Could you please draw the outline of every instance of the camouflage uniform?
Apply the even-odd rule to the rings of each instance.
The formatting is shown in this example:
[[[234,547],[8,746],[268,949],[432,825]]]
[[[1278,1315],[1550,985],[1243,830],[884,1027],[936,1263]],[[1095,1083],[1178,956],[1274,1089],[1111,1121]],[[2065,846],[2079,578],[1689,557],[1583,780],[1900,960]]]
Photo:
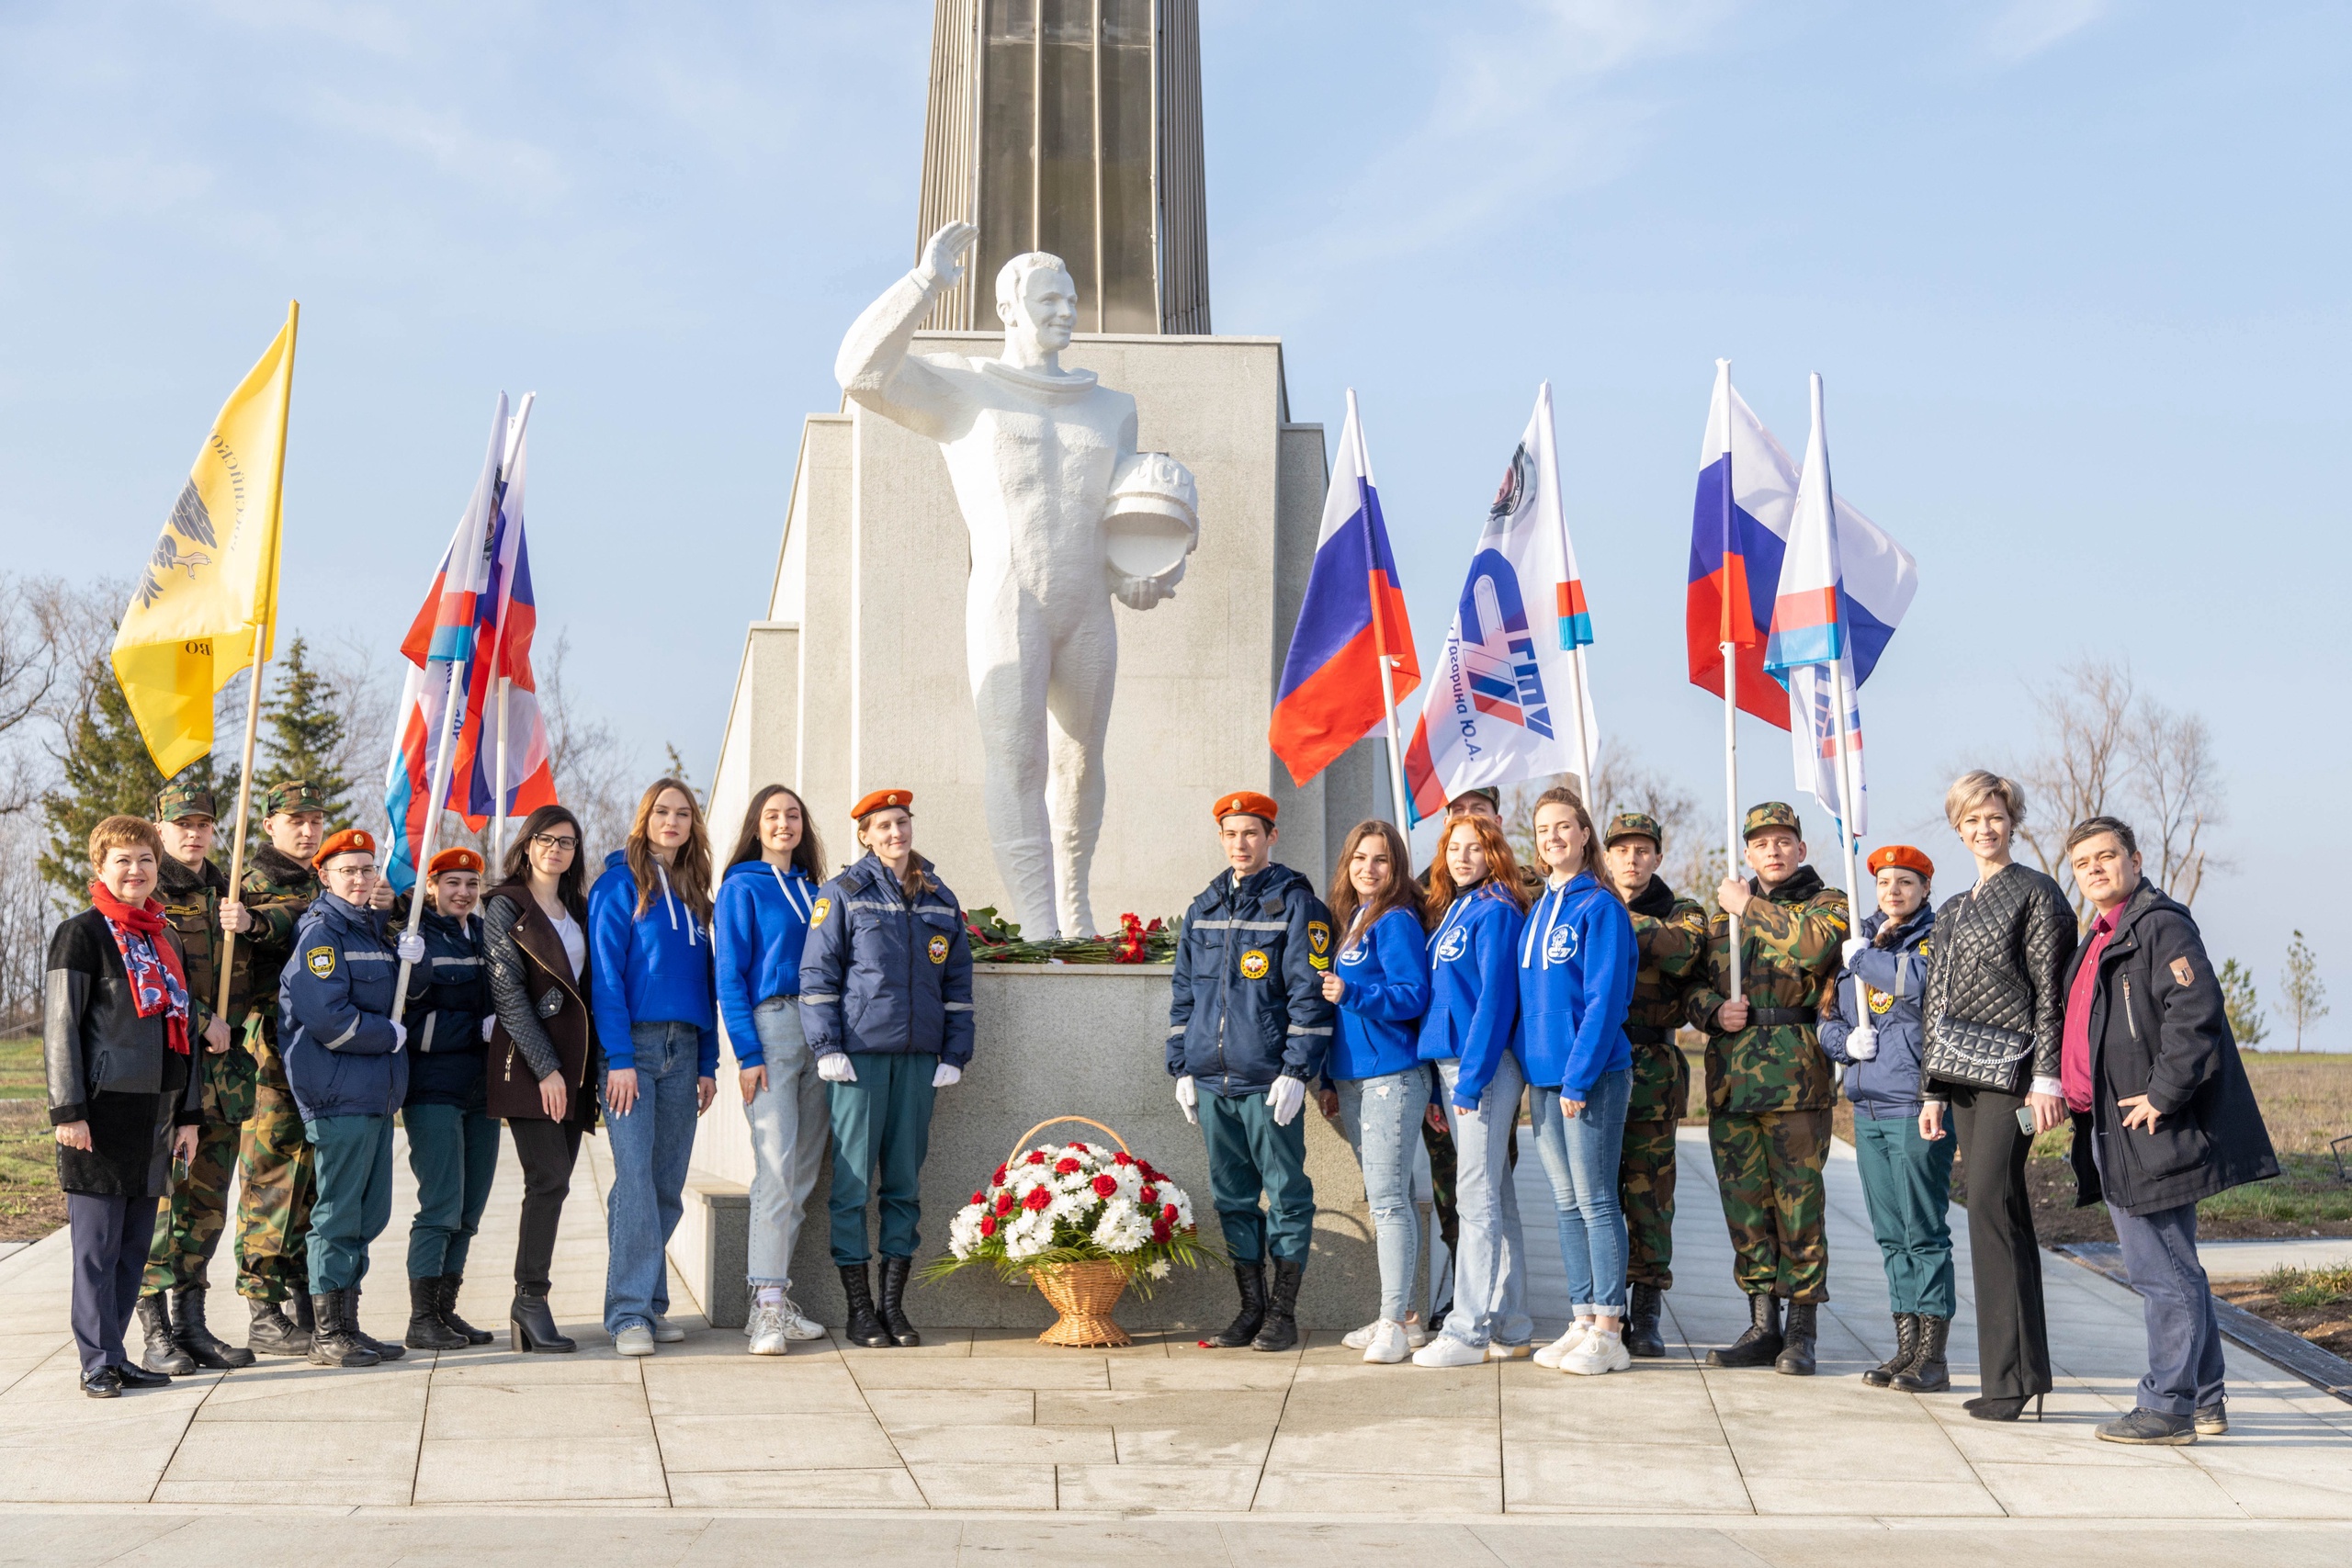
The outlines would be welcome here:
[[[1665,1292],[1672,1289],[1672,1228],[1674,1213],[1676,1126],[1689,1101],[1689,1064],[1675,1037],[1683,1018],[1684,994],[1698,976],[1707,948],[1706,917],[1699,902],[1675,894],[1657,876],[1628,903],[1641,957],[1625,1029],[1634,1049],[1632,1092],[1624,1132],[1619,1181],[1621,1205],[1628,1226],[1628,1283]],[[1662,830],[1653,818],[1629,811],[1611,818],[1604,835],[1604,846],[1623,838],[1646,836],[1662,845]]]
[[[307,1301],[309,1291],[308,1238],[314,1191],[313,1157],[277,1043],[279,976],[291,953],[295,925],[321,890],[313,869],[264,843],[252,853],[243,878],[242,900],[254,919],[246,937],[253,946],[253,994],[246,1037],[258,1064],[258,1081],[254,1110],[244,1130],[240,1162],[242,1186],[237,1225],[238,1292],[248,1299],[266,1302]],[[271,788],[266,813],[322,809],[308,784],[291,783]]]
[[[1729,995],[1726,918],[1718,911],[1710,927],[1708,974],[1686,999],[1686,1018],[1708,1033],[1704,1074],[1711,1145],[1736,1259],[1736,1280],[1744,1293],[1801,1303],[1827,1301],[1823,1181],[1836,1086],[1830,1064],[1816,1043],[1819,1005],[1838,967],[1849,925],[1846,899],[1808,866],[1768,891],[1750,882],[1755,897],[1741,919],[1741,989],[1754,1012],[1747,1029],[1723,1033],[1714,1015]],[[1769,826],[1797,828],[1796,813],[1774,802],[1750,810],[1743,829],[1749,836]]]
[[[198,1147],[186,1174],[173,1185],[167,1215],[159,1217],[141,1287],[142,1295],[202,1287],[226,1223],[228,1196],[238,1156],[242,1125],[253,1113],[257,1066],[240,1038],[251,999],[251,946],[242,941],[235,948],[228,1011],[223,1015],[233,1039],[226,1053],[215,1054],[199,1041],[198,1057],[203,1077]],[[209,860],[196,871],[167,856],[161,866],[159,891],[165,901],[165,914],[181,940],[196,1033],[200,1037],[219,1003],[220,905],[229,890],[226,874]],[[215,815],[211,795],[182,786],[167,786],[159,802],[158,821],[171,821],[191,814]]]

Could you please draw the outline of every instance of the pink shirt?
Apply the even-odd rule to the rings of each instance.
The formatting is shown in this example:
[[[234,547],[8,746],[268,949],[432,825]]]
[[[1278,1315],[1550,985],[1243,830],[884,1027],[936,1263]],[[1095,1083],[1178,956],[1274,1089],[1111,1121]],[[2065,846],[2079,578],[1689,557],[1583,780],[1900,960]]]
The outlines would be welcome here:
[[[2072,1111],[2086,1112],[2092,1109],[2094,1094],[2089,1034],[2089,1012],[2098,989],[2099,962],[2121,912],[2120,908],[2100,914],[2093,924],[2075,977],[2070,989],[2062,1033],[2061,1081],[2064,1098]]]

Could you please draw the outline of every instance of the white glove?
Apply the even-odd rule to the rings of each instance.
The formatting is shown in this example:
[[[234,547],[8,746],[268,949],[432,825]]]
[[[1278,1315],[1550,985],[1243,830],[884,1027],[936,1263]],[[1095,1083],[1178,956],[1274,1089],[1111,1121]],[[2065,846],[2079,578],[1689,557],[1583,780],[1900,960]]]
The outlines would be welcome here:
[[[1276,1126],[1287,1126],[1298,1114],[1306,1099],[1306,1087],[1303,1081],[1287,1074],[1277,1077],[1268,1092],[1266,1102],[1272,1109]]]
[[[424,941],[420,932],[409,931],[401,934],[396,943],[396,952],[399,958],[413,968],[422,964],[427,953]]]
[[[1175,1097],[1189,1123],[1198,1125],[1196,1085],[1193,1077],[1187,1075],[1177,1077],[1175,1084]]]
[[[936,1089],[953,1086],[960,1080],[961,1071],[959,1067],[943,1061],[936,1066],[932,1086]]]
[[[407,1032],[404,1024],[396,1019],[389,1021],[395,1033],[395,1043],[392,1054],[399,1054],[404,1046]]]
[[[846,1053],[837,1052],[819,1057],[818,1069],[820,1079],[831,1083],[854,1083],[857,1079],[854,1066]]]
[[[1850,1031],[1846,1045],[1847,1055],[1856,1062],[1873,1060],[1876,1053],[1876,1032],[1874,1027],[1866,1022],[1858,1025]]]
[[[1871,945],[1870,938],[1861,936],[1852,936],[1846,940],[1841,948],[1843,968],[1850,969],[1858,954]]]
[[[481,1039],[485,1044],[492,1042],[497,1019],[493,1016],[484,1018],[481,1027]]]

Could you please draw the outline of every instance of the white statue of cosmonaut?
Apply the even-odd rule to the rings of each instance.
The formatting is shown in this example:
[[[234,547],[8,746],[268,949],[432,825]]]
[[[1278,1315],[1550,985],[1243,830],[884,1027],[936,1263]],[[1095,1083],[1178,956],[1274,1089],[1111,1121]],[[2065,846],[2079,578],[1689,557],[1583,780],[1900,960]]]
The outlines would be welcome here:
[[[917,268],[886,292],[850,327],[836,362],[836,376],[850,400],[941,444],[971,544],[966,631],[967,661],[986,761],[985,810],[996,856],[1025,934],[1094,934],[1088,878],[1105,805],[1102,755],[1116,671],[1116,635],[1111,599],[1145,611],[1172,593],[1197,537],[1196,497],[1191,474],[1165,454],[1137,453],[1136,400],[1058,362],[1077,321],[1076,285],[1059,258],[1033,251],[1007,261],[996,278],[996,310],[1006,330],[1001,358],[909,353],[917,323],[962,275],[961,258],[978,231],[957,221],[931,237]]]

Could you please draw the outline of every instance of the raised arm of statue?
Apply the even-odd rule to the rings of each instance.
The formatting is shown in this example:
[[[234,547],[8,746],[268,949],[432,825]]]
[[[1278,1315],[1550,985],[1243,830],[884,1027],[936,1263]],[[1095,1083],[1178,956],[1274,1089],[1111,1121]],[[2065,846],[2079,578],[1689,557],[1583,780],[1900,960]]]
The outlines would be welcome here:
[[[926,244],[923,261],[865,310],[849,329],[836,360],[836,378],[849,400],[932,439],[945,442],[959,437],[969,420],[970,409],[949,378],[909,351],[918,323],[938,296],[955,286],[963,272],[958,259],[978,231],[970,224],[950,223]]]

